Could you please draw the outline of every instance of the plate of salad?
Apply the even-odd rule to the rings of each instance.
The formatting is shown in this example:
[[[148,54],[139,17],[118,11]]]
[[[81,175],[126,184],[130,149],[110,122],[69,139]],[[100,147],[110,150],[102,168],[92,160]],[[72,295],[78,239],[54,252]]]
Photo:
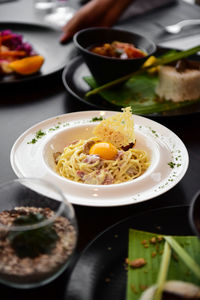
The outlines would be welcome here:
[[[59,39],[60,31],[56,29],[46,26],[36,24],[20,23],[12,23],[0,22],[0,85],[26,81],[40,78],[62,70],[66,64],[71,50],[70,45],[65,47],[59,43]]]

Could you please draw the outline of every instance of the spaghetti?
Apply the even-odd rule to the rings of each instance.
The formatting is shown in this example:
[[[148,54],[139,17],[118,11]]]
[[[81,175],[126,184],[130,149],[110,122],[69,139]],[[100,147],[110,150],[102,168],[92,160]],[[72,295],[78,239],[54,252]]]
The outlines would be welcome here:
[[[90,151],[91,147],[96,143],[100,142],[99,138],[94,137],[87,140],[80,140],[66,147],[65,148],[62,154],[61,153],[57,160],[56,170],[58,174],[70,180],[75,181],[81,183],[99,185],[117,184],[128,181],[132,180],[140,176],[145,172],[149,165],[149,160],[146,151],[131,148],[126,151],[118,148],[114,159],[105,159],[100,156],[101,155],[93,154],[91,156]]]

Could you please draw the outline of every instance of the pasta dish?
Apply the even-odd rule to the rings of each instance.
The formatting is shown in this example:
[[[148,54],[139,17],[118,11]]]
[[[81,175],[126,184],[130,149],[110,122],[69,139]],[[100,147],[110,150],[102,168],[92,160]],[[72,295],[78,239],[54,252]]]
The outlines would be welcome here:
[[[117,184],[132,180],[143,174],[149,166],[149,159],[146,151],[133,148],[135,141],[132,134],[128,145],[127,143],[127,139],[123,136],[122,131],[118,133],[117,122],[113,128],[113,136],[108,128],[109,117],[107,120],[103,121],[96,127],[94,131],[96,134],[101,132],[104,137],[103,139],[98,136],[92,137],[87,140],[80,139],[65,147],[63,153],[56,153],[54,156],[56,163],[56,172],[60,175],[68,179],[81,183],[99,185]],[[119,113],[121,118],[124,113],[124,115],[125,119],[130,112],[126,108],[123,113]],[[109,132],[111,142],[109,142],[109,136],[105,139],[105,132]],[[114,142],[113,137],[123,137],[123,139],[115,139],[116,143]],[[124,140],[126,141],[125,145],[121,142]],[[130,124],[130,119],[127,120]],[[113,120],[112,118],[111,123],[112,125]]]

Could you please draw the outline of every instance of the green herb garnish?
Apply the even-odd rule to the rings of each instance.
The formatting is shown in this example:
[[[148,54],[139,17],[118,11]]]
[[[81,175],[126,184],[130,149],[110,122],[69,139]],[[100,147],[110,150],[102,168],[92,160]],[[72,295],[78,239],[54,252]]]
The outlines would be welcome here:
[[[54,247],[58,239],[58,236],[52,224],[49,225],[35,229],[31,230],[23,231],[11,231],[7,234],[10,241],[12,247],[20,258],[29,257],[33,258],[38,256],[41,254],[49,254]],[[39,213],[29,213],[31,214],[20,216],[14,220],[13,225],[17,226],[21,226],[32,225],[39,223],[47,219],[43,214]]]
[[[36,140],[38,139],[34,138],[29,142],[27,143],[30,144],[34,144],[38,141]]]
[[[171,166],[169,167],[173,169],[176,165],[174,162],[169,162],[168,165]]]
[[[168,165],[171,166],[169,167],[173,169],[175,167],[180,167],[181,165],[182,164],[178,163],[177,164],[173,162],[169,162]]]
[[[41,138],[47,134],[41,130],[40,130],[38,131],[37,131],[34,138],[29,142],[26,143],[28,144],[34,144]]]
[[[103,119],[102,115],[101,117],[94,117],[91,119],[91,123],[92,122],[102,121]]]
[[[40,130],[37,132],[36,133],[36,139],[39,139],[46,135],[46,133]]]

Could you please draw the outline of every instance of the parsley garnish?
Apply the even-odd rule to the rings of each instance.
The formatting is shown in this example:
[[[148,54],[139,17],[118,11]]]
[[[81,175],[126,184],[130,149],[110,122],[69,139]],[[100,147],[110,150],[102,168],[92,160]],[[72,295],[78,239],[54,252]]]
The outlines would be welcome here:
[[[172,168],[174,168],[176,165],[176,167],[180,167],[181,165],[179,162],[178,164],[171,162],[169,162],[168,165]]]
[[[29,142],[26,143],[28,144],[35,144],[38,140],[39,139],[46,135],[46,133],[40,130],[38,131],[37,131],[34,138]]]
[[[40,130],[37,132],[36,133],[36,139],[38,139],[44,136],[45,134],[46,136],[46,133]]]
[[[176,164],[172,162],[170,162],[167,164],[171,167],[169,168],[174,168]]]
[[[26,144],[34,144],[38,141],[34,138],[29,142]]]
[[[91,120],[91,122],[102,121],[103,119],[102,115],[101,117],[93,117]]]

